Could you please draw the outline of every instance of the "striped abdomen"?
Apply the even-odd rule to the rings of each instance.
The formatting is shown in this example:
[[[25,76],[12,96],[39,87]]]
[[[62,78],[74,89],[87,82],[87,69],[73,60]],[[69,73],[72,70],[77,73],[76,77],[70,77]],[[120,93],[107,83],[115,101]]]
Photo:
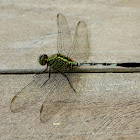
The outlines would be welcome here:
[[[78,64],[79,63],[77,63],[70,58],[65,56],[61,54],[56,54],[52,56],[51,56],[48,61],[48,63],[50,66],[52,68],[59,71],[65,71],[67,69],[72,70],[76,68],[77,68]]]

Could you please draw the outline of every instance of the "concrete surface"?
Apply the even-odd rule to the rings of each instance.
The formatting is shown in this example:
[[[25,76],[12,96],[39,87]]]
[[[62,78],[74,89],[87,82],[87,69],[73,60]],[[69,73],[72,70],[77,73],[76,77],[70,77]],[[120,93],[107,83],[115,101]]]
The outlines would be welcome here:
[[[88,26],[91,51],[89,62],[140,62],[140,25],[140,20],[139,16],[140,0],[95,0],[81,1],[75,0],[69,1],[57,0],[59,1],[26,0],[22,1],[18,0],[8,1],[10,0],[0,0],[0,69],[9,69],[14,68],[18,69],[25,68],[30,69],[41,68],[37,61],[38,56],[43,53],[52,54],[56,53],[57,36],[56,15],[59,13],[63,13],[66,17],[73,35],[78,20],[84,20]],[[140,139],[140,73],[106,73],[84,73],[82,74],[75,74],[73,79],[75,86],[79,87],[80,94],[79,103],[71,108],[65,107],[60,110],[52,119],[45,123],[40,123],[40,108],[45,98],[41,101],[27,109],[19,113],[12,113],[10,110],[10,102],[16,93],[33,80],[33,75],[0,75],[0,125],[0,139],[4,140],[23,139],[70,139],[79,140],[84,139],[89,140],[93,139],[98,140],[106,140],[111,139],[115,140],[126,139]],[[76,82],[76,76],[81,77],[80,83]]]

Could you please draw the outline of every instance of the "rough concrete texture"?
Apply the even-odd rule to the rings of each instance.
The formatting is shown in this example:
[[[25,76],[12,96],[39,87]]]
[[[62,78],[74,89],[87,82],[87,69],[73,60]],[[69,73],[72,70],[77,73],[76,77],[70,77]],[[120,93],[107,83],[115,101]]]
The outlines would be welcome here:
[[[33,69],[37,68],[41,68],[37,61],[38,56],[43,53],[52,54],[56,53],[57,36],[56,15],[59,13],[63,13],[66,17],[69,24],[72,35],[74,34],[75,26],[79,20],[84,20],[88,26],[91,51],[89,62],[140,62],[140,25],[139,11],[140,5],[140,0],[90,0],[80,1],[76,0],[68,1],[59,0],[57,1],[41,0],[37,1],[33,0],[23,0],[25,1],[15,0],[11,1],[7,0],[0,0],[0,69],[9,69],[14,68],[18,69],[25,68],[29,68]],[[80,140],[82,139],[89,140],[93,139],[98,140],[106,140],[111,139],[116,140],[125,139],[136,140],[140,139],[140,73],[118,73],[114,74],[94,73],[85,73],[81,74],[73,74],[73,84],[78,87],[80,96],[77,104],[70,107],[67,104],[53,116],[50,120],[45,123],[40,123],[40,109],[45,97],[42,97],[43,100],[17,114],[10,111],[10,103],[12,99],[22,88],[33,80],[33,75],[0,75],[1,82],[0,83],[0,139],[5,140],[25,139],[29,140],[34,139],[69,139]],[[78,83],[76,77],[80,77],[81,79]]]

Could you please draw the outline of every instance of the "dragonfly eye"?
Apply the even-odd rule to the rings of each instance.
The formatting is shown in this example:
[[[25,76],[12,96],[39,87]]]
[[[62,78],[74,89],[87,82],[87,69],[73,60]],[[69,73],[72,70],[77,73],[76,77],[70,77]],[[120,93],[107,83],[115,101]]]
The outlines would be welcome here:
[[[47,64],[48,60],[48,56],[46,54],[42,54],[44,55],[39,56],[38,62],[42,65],[43,65]]]

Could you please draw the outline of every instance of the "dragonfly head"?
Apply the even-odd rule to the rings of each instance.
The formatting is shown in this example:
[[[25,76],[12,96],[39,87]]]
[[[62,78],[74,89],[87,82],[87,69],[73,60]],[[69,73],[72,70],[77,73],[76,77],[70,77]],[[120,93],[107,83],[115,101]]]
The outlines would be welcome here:
[[[44,55],[39,56],[38,61],[41,65],[44,65],[48,63],[48,56],[46,54],[42,54]]]

